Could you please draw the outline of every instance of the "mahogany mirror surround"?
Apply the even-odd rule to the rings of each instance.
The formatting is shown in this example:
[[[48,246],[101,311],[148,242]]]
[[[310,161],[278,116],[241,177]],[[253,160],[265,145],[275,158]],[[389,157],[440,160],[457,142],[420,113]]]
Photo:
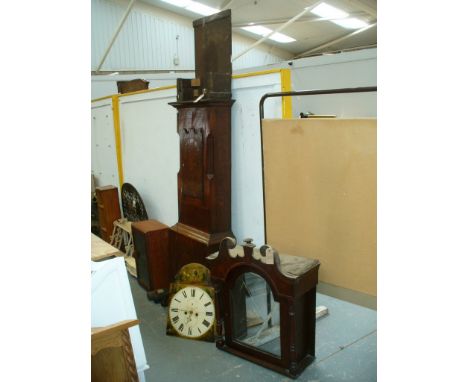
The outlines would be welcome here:
[[[315,260],[303,259],[308,261],[308,266],[296,277],[287,277],[278,254],[271,246],[262,246],[259,251],[249,240],[241,246],[235,246],[235,239],[227,238],[221,242],[220,251],[209,258],[212,280],[217,291],[217,333],[224,333],[217,338],[216,344],[218,348],[266,367],[295,379],[315,359],[315,312],[319,262]],[[259,314],[252,314],[252,308],[261,301],[255,289],[264,291],[265,300]],[[263,284],[258,280],[264,280]],[[266,255],[269,251],[270,257]],[[251,301],[255,298],[257,302]]]

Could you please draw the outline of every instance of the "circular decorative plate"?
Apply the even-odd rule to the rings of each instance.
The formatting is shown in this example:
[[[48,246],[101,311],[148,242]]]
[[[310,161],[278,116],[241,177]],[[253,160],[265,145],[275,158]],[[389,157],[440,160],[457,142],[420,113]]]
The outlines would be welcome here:
[[[124,183],[122,186],[121,194],[123,214],[126,219],[132,222],[140,221],[144,220],[148,220],[148,216],[142,199],[137,191],[134,186],[129,183]]]

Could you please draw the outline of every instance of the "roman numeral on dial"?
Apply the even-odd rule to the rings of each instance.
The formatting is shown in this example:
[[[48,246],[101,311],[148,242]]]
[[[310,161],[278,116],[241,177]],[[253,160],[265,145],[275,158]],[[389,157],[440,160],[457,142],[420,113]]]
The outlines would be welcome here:
[[[191,289],[191,297],[195,297],[195,289]]]
[[[210,323],[206,320],[205,320],[201,323],[204,325],[208,328],[210,325]]]

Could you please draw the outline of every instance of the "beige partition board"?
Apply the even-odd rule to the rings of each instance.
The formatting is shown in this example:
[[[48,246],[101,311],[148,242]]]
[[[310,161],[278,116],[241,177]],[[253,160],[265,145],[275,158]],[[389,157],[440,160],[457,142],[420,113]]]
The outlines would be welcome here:
[[[321,281],[375,296],[377,292],[376,277],[376,119],[316,119],[262,120],[263,131],[267,243],[284,253],[318,259],[321,263],[319,277]]]

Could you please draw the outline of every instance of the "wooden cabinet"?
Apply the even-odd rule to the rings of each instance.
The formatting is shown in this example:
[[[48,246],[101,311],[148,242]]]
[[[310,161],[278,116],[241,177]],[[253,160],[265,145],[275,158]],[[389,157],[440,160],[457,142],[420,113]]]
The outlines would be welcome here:
[[[134,244],[134,256],[136,260],[137,278],[140,285],[148,291],[153,291],[159,289],[168,289],[170,284],[169,273],[169,227],[155,220],[146,220],[132,223],[132,232]]]
[[[96,196],[98,208],[98,214],[100,234],[101,238],[109,242],[113,231],[113,222],[121,217],[118,188],[113,186],[96,187]]]

